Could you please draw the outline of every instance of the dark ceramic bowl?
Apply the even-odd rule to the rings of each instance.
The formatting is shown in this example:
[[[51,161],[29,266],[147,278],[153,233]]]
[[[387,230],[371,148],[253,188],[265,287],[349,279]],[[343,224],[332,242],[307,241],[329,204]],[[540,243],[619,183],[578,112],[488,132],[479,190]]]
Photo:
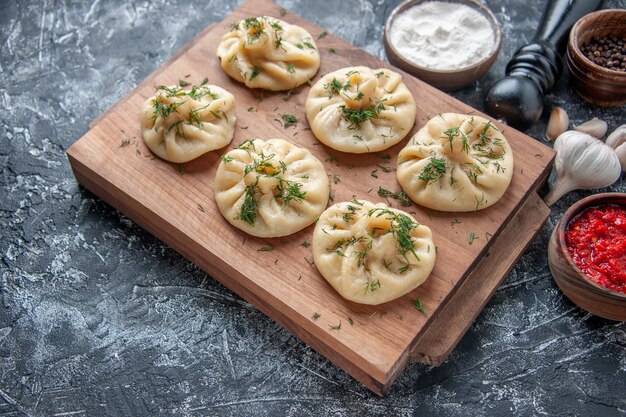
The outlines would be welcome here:
[[[569,208],[554,229],[550,239],[548,250],[548,261],[550,270],[556,283],[561,290],[571,301],[592,314],[605,318],[618,321],[626,321],[626,295],[601,287],[589,279],[574,263],[566,246],[565,233],[567,226],[573,218],[588,208],[608,204],[619,205],[626,208],[626,193],[603,193],[584,198],[573,205]]]
[[[485,74],[496,60],[501,46],[501,30],[497,19],[487,7],[473,0],[443,0],[450,3],[458,3],[472,7],[484,15],[490,21],[494,35],[494,44],[488,56],[475,63],[463,68],[447,70],[435,69],[421,66],[410,61],[406,58],[394,47],[389,38],[390,29],[395,18],[413,6],[430,1],[431,0],[408,0],[397,6],[391,13],[386,22],[384,30],[384,43],[386,54],[390,63],[395,66],[444,91],[450,91],[462,88],[472,83]]]
[[[586,100],[593,104],[601,106],[617,106],[626,103],[626,72],[608,69],[596,64],[582,54],[582,47],[594,38],[601,38],[608,35],[626,39],[626,10],[618,9],[609,9],[591,13],[581,18],[573,27],[570,33],[567,49],[567,61],[569,70],[571,74],[571,82],[576,93]]]

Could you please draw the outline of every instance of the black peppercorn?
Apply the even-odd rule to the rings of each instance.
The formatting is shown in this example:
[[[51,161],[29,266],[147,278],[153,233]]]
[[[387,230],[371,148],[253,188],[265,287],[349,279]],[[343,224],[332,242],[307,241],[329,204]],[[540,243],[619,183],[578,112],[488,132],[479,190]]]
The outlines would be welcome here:
[[[624,46],[626,43],[626,38],[620,39],[614,36],[607,36],[600,38],[594,38],[581,48],[584,56],[594,63],[605,68],[616,71],[626,72],[626,47]]]

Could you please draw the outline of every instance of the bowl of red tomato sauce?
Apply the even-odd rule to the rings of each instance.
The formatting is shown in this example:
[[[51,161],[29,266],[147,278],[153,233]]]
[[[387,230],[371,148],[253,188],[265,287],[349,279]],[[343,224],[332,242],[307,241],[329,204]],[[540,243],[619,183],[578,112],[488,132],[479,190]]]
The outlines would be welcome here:
[[[570,300],[585,310],[595,315],[612,320],[626,321],[626,193],[603,193],[584,198],[569,208],[554,229],[549,242],[548,253],[549,268],[557,285]]]

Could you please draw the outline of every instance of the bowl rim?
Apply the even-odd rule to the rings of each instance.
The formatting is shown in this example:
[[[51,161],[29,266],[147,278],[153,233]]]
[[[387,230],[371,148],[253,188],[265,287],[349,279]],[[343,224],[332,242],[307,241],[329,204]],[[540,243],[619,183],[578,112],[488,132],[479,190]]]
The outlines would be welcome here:
[[[620,201],[616,203],[616,199],[626,200],[626,193],[614,192],[616,193],[601,193],[592,195],[579,200],[568,208],[556,226],[556,238],[560,247],[563,248],[561,252],[570,266],[576,273],[579,278],[604,294],[611,297],[622,301],[626,301],[626,295],[609,289],[599,285],[589,278],[574,262],[570,255],[569,249],[566,243],[565,234],[568,225],[573,219],[585,210],[592,207],[596,207],[613,204],[626,208],[626,204]]]
[[[501,47],[502,40],[501,25],[491,10],[486,6],[476,0],[405,0],[396,6],[391,12],[386,20],[383,33],[385,43],[398,59],[408,66],[424,72],[429,72],[435,74],[452,75],[477,69],[494,58],[498,53]],[[413,6],[420,4],[434,1],[448,3],[463,4],[473,8],[485,16],[491,24],[494,35],[494,42],[489,54],[482,59],[465,67],[450,69],[439,69],[423,66],[415,63],[409,60],[401,53],[395,47],[390,38],[390,32],[393,21],[401,14]]]
[[[626,77],[626,72],[619,71],[604,67],[595,63],[585,56],[581,49],[580,49],[578,40],[580,37],[580,27],[584,24],[589,24],[589,21],[594,22],[594,20],[601,16],[614,14],[619,15],[623,15],[626,19],[626,9],[604,9],[589,13],[580,18],[572,27],[569,34],[567,48],[575,56],[582,59],[584,63],[591,66],[601,72],[608,72],[609,75],[615,76]]]

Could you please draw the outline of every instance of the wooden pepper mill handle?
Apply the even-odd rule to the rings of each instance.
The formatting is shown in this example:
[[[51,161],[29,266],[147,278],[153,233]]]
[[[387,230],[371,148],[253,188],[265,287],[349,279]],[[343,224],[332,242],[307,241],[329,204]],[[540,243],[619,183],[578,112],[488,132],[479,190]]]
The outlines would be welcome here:
[[[552,89],[562,74],[563,66],[561,55],[564,50],[569,30],[578,19],[600,7],[602,0],[549,0],[532,43],[525,45],[518,49],[507,65],[506,70],[506,77],[497,82],[488,93],[485,100],[485,105],[488,113],[497,118],[502,119],[508,124],[517,128],[525,130],[533,124],[540,118],[543,108],[543,96]]]

